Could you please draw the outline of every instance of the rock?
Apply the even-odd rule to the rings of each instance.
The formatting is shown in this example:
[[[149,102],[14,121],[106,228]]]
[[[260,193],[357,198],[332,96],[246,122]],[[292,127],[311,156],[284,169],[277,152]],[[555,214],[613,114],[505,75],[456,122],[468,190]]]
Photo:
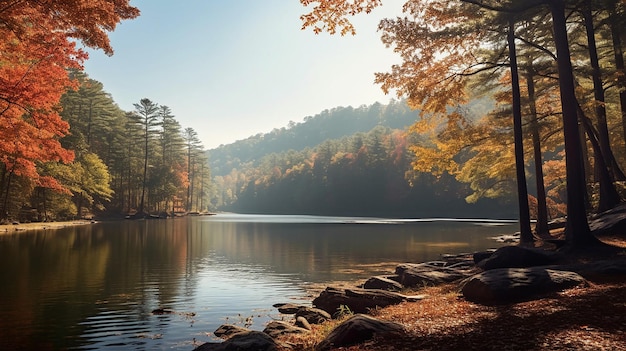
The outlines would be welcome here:
[[[626,204],[620,204],[620,205],[594,216],[589,222],[590,229],[594,235],[619,232],[626,230]]]
[[[271,337],[275,338],[281,335],[287,334],[298,333],[308,333],[309,330],[289,324],[285,322],[279,321],[272,321],[267,325],[263,331],[265,333]]]
[[[482,261],[490,257],[494,254],[495,250],[486,250],[488,251],[483,251],[475,252],[473,255],[473,261],[475,264],[479,264]]]
[[[277,303],[279,304],[274,304],[273,307],[277,308],[280,313],[287,314],[295,314],[298,310],[302,308],[306,308],[307,306],[289,303]]]
[[[379,276],[375,276],[368,279],[363,285],[363,289],[377,289],[391,291],[399,291],[403,289],[403,286],[397,281],[390,279],[386,277]]]
[[[221,343],[205,343],[194,349],[194,351],[274,351],[278,350],[279,344],[268,335],[264,333],[256,331],[249,331],[247,332],[237,333],[227,340]]]
[[[462,293],[467,300],[486,305],[494,305],[535,299],[542,295],[585,284],[585,279],[576,272],[547,269],[543,267],[532,267],[530,268],[503,268],[486,271],[475,275],[468,279],[462,288]]]
[[[427,263],[422,263],[420,264],[402,264],[396,267],[395,273],[400,277],[400,283],[405,287],[409,287],[433,285],[437,285],[454,281],[465,278],[469,275],[461,270],[451,268],[438,266]]]
[[[217,328],[213,333],[215,336],[226,339],[234,335],[235,334],[243,332],[249,332],[250,330],[246,328],[235,325],[229,324],[224,324]]]
[[[301,317],[296,317],[295,326],[306,329],[310,331],[312,328],[310,324],[306,319],[306,318],[299,316]]]
[[[169,314],[173,314],[174,312],[173,310],[165,308],[158,308],[153,310],[152,309],[152,314],[157,315]]]
[[[564,265],[558,265],[545,267],[551,269],[573,271],[584,277],[586,279],[594,282],[611,281],[622,281],[626,279],[626,260],[620,259],[622,260],[605,260],[587,263],[579,263]]]
[[[505,246],[498,249],[489,257],[481,261],[478,266],[486,270],[501,268],[523,268],[537,266],[543,266],[551,264],[555,262],[559,259],[560,255],[556,253],[539,249],[516,246]]]
[[[359,314],[350,318],[336,327],[326,338],[319,343],[316,349],[320,351],[329,350],[335,347],[342,347],[357,344],[372,339],[374,335],[394,337],[393,336],[404,332],[404,327],[398,323],[382,321],[366,315]]]
[[[296,318],[301,317],[305,318],[309,323],[314,324],[320,324],[331,319],[331,315],[327,312],[321,309],[317,308],[305,307],[301,307],[295,314]]]
[[[318,297],[313,300],[313,305],[331,314],[332,315],[338,311],[342,305],[346,306],[351,311],[357,313],[366,313],[371,309],[378,307],[384,307],[400,303],[406,301],[418,299],[394,292],[379,290],[355,288],[351,289],[340,289],[331,287],[327,287]]]

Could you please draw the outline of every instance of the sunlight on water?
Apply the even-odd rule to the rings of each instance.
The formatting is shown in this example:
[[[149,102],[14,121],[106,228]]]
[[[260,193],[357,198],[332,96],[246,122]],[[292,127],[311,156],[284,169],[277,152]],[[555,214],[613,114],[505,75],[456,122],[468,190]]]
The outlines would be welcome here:
[[[317,288],[339,281],[355,284],[373,274],[391,273],[397,263],[435,260],[445,253],[471,252],[501,245],[488,238],[516,231],[516,225],[510,221],[485,220],[413,219],[218,214],[210,217],[196,217],[161,220],[112,222],[52,231],[22,233],[0,237],[0,326],[0,346],[14,350],[50,349],[163,350],[190,350],[196,345],[215,339],[212,333],[220,324],[231,323],[259,330],[271,319],[282,318],[271,304],[282,302],[309,303],[311,287]]]

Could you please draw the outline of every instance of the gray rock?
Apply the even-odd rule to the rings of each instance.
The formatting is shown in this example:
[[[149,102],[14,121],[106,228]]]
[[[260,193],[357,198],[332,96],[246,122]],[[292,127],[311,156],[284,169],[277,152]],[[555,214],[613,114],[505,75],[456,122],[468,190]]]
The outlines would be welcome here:
[[[518,246],[505,246],[498,249],[489,257],[479,262],[479,267],[487,270],[501,268],[521,268],[537,266],[543,266],[551,264],[557,261],[561,256],[557,253],[534,248],[530,248]]]
[[[376,335],[393,337],[404,332],[404,327],[398,323],[382,321],[366,315],[358,315],[354,316],[337,326],[334,330],[330,332],[328,336],[317,345],[316,350],[321,351],[330,350],[331,348],[348,346],[358,344],[371,339]]]
[[[235,334],[243,332],[249,332],[250,330],[246,328],[235,325],[229,324],[224,324],[219,327],[214,331],[214,335],[218,337],[223,338],[225,339],[230,337]]]
[[[300,333],[308,333],[309,330],[289,324],[285,322],[279,321],[272,321],[266,326],[263,332],[273,338],[275,338],[281,335],[287,334]]]
[[[237,333],[227,340],[221,343],[205,343],[194,349],[194,351],[274,351],[278,350],[279,344],[268,335],[264,333],[256,331],[249,331],[247,332]]]
[[[486,251],[481,251],[473,253],[473,261],[475,264],[479,264],[482,261],[490,257],[494,254],[495,251],[493,250],[488,250]]]
[[[626,260],[622,259],[616,260],[605,260],[587,263],[578,263],[562,265],[547,266],[546,268],[558,270],[564,270],[576,272],[588,280],[596,282],[622,280],[626,277]]]
[[[403,286],[397,281],[390,279],[386,277],[378,276],[373,276],[366,281],[363,285],[363,289],[377,289],[391,291],[399,291],[403,289]]]
[[[298,310],[302,308],[306,308],[307,306],[290,303],[277,303],[279,304],[274,304],[273,307],[277,308],[280,313],[287,314],[295,314]]]
[[[327,312],[323,310],[318,308],[306,307],[301,307],[295,314],[296,318],[301,317],[305,318],[309,323],[314,324],[320,324],[327,321],[331,319],[331,315]]]
[[[586,284],[585,278],[574,272],[554,270],[541,267],[534,267],[530,268],[505,268],[489,270],[475,275],[468,279],[462,287],[462,293],[467,300],[486,305],[494,305],[536,299],[543,295],[576,286]]]
[[[350,311],[357,313],[366,313],[371,309],[378,307],[384,307],[400,303],[411,299],[411,297],[394,292],[379,290],[354,288],[352,289],[343,289],[328,287],[318,295],[313,301],[313,305],[333,315],[339,310],[342,305],[350,309]]]
[[[303,317],[296,317],[295,326],[309,330],[313,329],[312,328],[309,322]]]
[[[395,273],[400,277],[400,283],[405,287],[428,286],[437,285],[454,281],[468,277],[468,274],[463,270],[439,266],[426,263],[422,263],[420,264],[402,264],[396,267]]]

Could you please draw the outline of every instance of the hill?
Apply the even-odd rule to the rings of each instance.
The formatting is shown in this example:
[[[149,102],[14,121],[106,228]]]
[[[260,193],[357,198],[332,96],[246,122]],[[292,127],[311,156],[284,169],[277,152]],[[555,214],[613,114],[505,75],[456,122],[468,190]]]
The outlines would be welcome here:
[[[264,156],[274,153],[279,153],[291,150],[298,151],[314,147],[329,139],[338,139],[361,132],[367,132],[377,126],[387,127],[393,129],[403,129],[415,122],[417,118],[417,112],[410,109],[404,101],[391,100],[389,104],[385,105],[377,103],[368,106],[352,107],[338,107],[323,111],[317,115],[305,117],[303,121],[299,123],[291,122],[287,127],[277,128],[268,133],[261,133],[208,151],[212,176],[225,176],[234,169],[239,169],[245,164],[258,165],[258,161]]]
[[[376,104],[354,108],[339,107],[305,119],[303,123],[292,123],[286,128],[277,129],[210,150],[209,154],[213,183],[211,209],[247,213],[341,215],[350,216],[429,217],[513,217],[516,213],[510,202],[482,199],[479,204],[468,204],[465,199],[471,192],[467,185],[457,182],[451,175],[435,176],[413,171],[412,164],[416,156],[408,147],[420,142],[421,135],[406,133],[406,128],[417,120],[417,112],[411,111],[404,102],[392,101],[389,105]],[[476,116],[482,104],[474,104],[474,109],[468,107]]]

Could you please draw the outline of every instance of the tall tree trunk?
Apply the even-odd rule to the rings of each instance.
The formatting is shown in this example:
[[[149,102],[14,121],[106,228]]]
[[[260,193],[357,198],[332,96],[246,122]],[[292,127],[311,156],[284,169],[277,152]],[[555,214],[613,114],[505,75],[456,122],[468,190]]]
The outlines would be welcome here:
[[[591,10],[592,5],[590,0],[586,0],[582,10],[588,43],[588,47],[590,62],[592,69],[592,77],[594,89],[594,104],[597,121],[598,139],[600,150],[600,155],[596,154],[596,160],[595,164],[596,172],[599,176],[599,191],[600,195],[598,209],[599,213],[605,211],[617,205],[620,201],[619,195],[614,185],[614,172],[611,172],[611,156],[612,152],[610,142],[606,116],[604,89],[602,83],[594,30],[593,18]],[[602,158],[605,167],[603,167],[602,162],[598,162],[598,156]],[[601,173],[606,171],[610,172],[608,176]]]
[[[5,193],[4,192],[3,206],[2,217],[3,215],[4,219],[9,219],[9,202],[11,186],[12,178],[14,174],[13,167],[8,173],[7,177]]]
[[[619,97],[621,110],[622,124],[624,136],[626,140],[626,70],[624,62],[622,40],[621,38],[623,29],[619,22],[616,9],[615,2],[613,2],[612,7],[609,12],[609,24],[611,32],[615,64],[615,67],[618,74],[618,79]]]
[[[557,55],[557,62],[559,77],[560,98],[562,106],[565,149],[566,154],[567,200],[567,210],[566,241],[573,247],[582,247],[598,241],[591,233],[586,215],[584,195],[585,191],[585,179],[581,156],[581,146],[578,131],[577,104],[575,94],[575,88],[567,34],[564,0],[551,0],[549,4],[553,21],[554,38]]]
[[[148,160],[148,153],[149,133],[149,129],[148,131],[149,126],[147,117],[145,123],[144,156],[144,162],[142,182],[142,188],[139,209],[138,213],[144,214],[145,197],[145,193],[147,180]]]
[[[543,164],[539,128],[537,117],[537,113],[535,95],[535,86],[533,78],[533,73],[531,69],[529,69],[526,75],[527,86],[531,119],[531,123],[530,123],[532,135],[534,161],[537,195],[537,220],[535,228],[537,235],[541,236],[549,234],[548,221],[547,200],[544,182],[544,178],[542,164]]]
[[[507,39],[508,41],[510,66],[512,82],[512,96],[514,123],[514,141],[517,185],[520,223],[520,240],[523,245],[534,242],[530,223],[530,217],[526,179],[525,174],[522,126],[521,97],[515,43],[514,24],[514,20],[509,18],[509,25]]]

